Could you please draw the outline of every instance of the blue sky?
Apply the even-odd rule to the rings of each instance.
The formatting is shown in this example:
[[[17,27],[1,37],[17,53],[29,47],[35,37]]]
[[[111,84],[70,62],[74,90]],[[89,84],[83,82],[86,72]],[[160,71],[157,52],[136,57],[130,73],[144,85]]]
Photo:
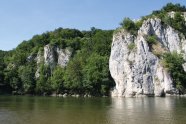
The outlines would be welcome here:
[[[93,27],[104,29],[114,29],[119,26],[119,22],[120,23],[124,17],[129,17],[133,19],[137,19],[142,16],[150,14],[154,10],[160,9],[164,5],[169,2],[175,3],[179,3],[186,6],[186,0],[0,0],[0,50],[10,50],[16,47],[20,43],[24,40],[30,39],[34,34],[40,34],[44,32],[53,30],[59,27],[68,28],[74,28],[82,30],[88,30]]]

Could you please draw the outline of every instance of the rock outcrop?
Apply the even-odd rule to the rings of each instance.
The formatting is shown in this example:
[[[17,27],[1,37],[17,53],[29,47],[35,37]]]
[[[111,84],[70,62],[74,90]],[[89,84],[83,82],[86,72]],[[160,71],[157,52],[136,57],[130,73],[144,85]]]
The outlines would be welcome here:
[[[47,44],[44,48],[44,62],[45,64],[51,66],[49,67],[54,68],[57,63],[56,62],[57,55],[56,52],[56,48],[52,46],[48,45]]]
[[[58,59],[57,60],[58,66],[59,64],[62,68],[63,67],[67,66],[68,63],[72,54],[72,53],[69,49],[65,48],[67,49],[61,49],[57,48],[57,53]]]
[[[112,96],[118,96],[129,97],[145,95],[149,96],[153,95],[158,96],[169,94],[175,94],[178,92],[176,88],[174,88],[172,78],[167,70],[163,66],[159,57],[158,59],[158,54],[162,54],[165,52],[172,52],[176,51],[178,53],[182,53],[186,59],[186,40],[180,37],[179,33],[171,27],[166,25],[163,25],[160,19],[156,18],[153,19],[149,19],[143,22],[142,27],[138,31],[138,33],[136,37],[127,32],[123,29],[114,34],[109,63],[109,68],[112,76],[115,81],[116,85],[115,89],[112,92]],[[147,42],[146,37],[151,35],[155,35],[158,40],[155,50],[153,52],[151,46]],[[186,64],[183,64],[184,68]]]
[[[66,67],[69,61],[72,54],[72,53],[68,48],[64,49],[61,49],[55,46],[46,45],[44,48],[43,54],[40,50],[38,53],[36,59],[38,67],[35,75],[37,79],[39,76],[39,66],[41,63],[45,63],[44,64],[49,66],[52,69],[57,65],[61,66],[62,68]]]

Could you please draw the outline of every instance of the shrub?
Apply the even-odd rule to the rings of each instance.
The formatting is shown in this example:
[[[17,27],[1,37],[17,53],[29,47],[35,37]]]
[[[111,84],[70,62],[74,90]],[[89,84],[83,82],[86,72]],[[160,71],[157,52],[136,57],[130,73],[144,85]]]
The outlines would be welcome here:
[[[172,75],[174,85],[178,88],[181,93],[183,92],[183,88],[184,86],[185,88],[186,84],[184,83],[186,79],[186,74],[182,66],[182,65],[184,62],[184,60],[181,54],[176,53],[178,52],[175,52],[171,53],[165,53],[163,56],[163,66],[166,67],[171,74],[171,77]]]
[[[128,31],[135,29],[135,23],[129,18],[124,18],[123,22],[120,23],[121,26]]]
[[[157,37],[154,35],[148,35],[146,38],[146,40],[151,50],[152,48],[152,46],[157,44],[158,42],[157,41]]]
[[[135,43],[131,43],[128,45],[128,48],[131,52],[135,47],[136,46]]]
[[[146,39],[148,44],[157,44],[157,37],[155,35],[151,35],[146,37],[148,38]]]
[[[137,33],[137,28],[134,22],[129,18],[124,18],[124,19],[120,24],[123,28],[131,33],[131,34],[136,35]]]
[[[142,19],[137,21],[136,20],[135,26],[136,24],[136,29],[139,30],[142,25],[144,20]]]
[[[179,12],[175,13],[173,20],[172,18],[171,20],[171,26],[175,29],[183,33],[184,33],[185,37],[186,36],[186,32],[185,34],[186,30],[185,20],[183,16],[180,12]]]

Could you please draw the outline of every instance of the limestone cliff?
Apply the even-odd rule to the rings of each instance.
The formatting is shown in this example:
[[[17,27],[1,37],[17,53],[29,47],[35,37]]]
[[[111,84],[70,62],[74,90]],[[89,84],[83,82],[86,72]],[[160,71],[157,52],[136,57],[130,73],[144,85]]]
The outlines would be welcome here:
[[[39,66],[39,64],[44,63],[44,64],[50,66],[48,67],[53,68],[57,65],[62,66],[60,67],[64,67],[68,65],[67,64],[69,61],[72,54],[72,53],[68,48],[64,49],[60,49],[59,47],[47,45],[45,47],[44,45],[44,50],[43,52],[39,51],[37,57],[36,56],[37,65]],[[39,76],[39,67],[38,67],[36,73],[35,75],[37,79]]]
[[[159,96],[171,94],[175,94],[178,92],[176,88],[174,88],[172,78],[167,70],[163,66],[159,57],[158,58],[158,54],[162,54],[165,52],[171,52],[175,51],[182,54],[185,59],[186,57],[186,40],[179,35],[179,33],[171,27],[167,25],[163,25],[160,19],[156,18],[150,18],[143,22],[141,27],[138,31],[137,36],[134,36],[127,32],[123,29],[114,34],[109,63],[109,67],[111,75],[115,81],[116,85],[115,89],[112,92],[112,96],[122,96],[127,97],[143,95],[152,95]],[[147,36],[151,36],[154,35],[157,37],[158,41],[157,45],[155,45],[152,52],[152,47],[147,42]]]

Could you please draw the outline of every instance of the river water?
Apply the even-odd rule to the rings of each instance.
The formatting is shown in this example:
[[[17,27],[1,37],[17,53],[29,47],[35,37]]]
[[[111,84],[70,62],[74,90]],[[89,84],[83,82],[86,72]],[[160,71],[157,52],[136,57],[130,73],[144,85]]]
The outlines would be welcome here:
[[[155,98],[151,97],[147,98],[67,98],[45,97],[39,97],[17,96],[0,96],[0,124],[186,124],[186,98],[176,97]]]

